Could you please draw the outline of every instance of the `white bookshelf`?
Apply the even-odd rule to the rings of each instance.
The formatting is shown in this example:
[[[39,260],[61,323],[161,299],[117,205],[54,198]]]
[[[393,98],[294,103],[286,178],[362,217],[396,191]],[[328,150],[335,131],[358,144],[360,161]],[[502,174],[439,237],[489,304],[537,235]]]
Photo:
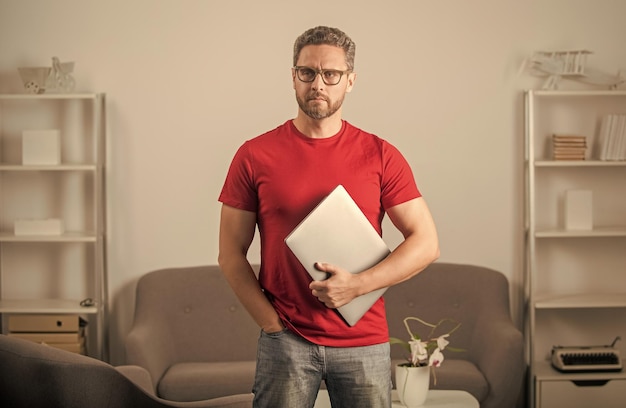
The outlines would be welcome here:
[[[586,406],[585,401],[593,400],[595,405],[611,407],[615,401],[626,407],[626,393],[621,391],[626,383],[625,373],[561,373],[550,366],[549,360],[552,346],[607,345],[618,335],[626,341],[626,161],[598,161],[596,152],[602,119],[605,115],[626,113],[626,91],[526,91],[525,96],[525,271],[527,358],[529,366],[529,401],[535,408],[570,407]],[[587,190],[592,192],[592,228],[585,230],[567,230],[564,219],[564,197],[567,190]],[[587,138],[586,160],[574,161],[552,160],[550,148],[553,134],[583,136]],[[624,343],[619,341],[617,346],[622,356],[626,355]]]
[[[6,333],[8,318],[13,315],[32,314],[57,315],[78,315],[86,321],[87,354],[107,361],[108,353],[105,339],[107,312],[107,293],[105,259],[105,111],[105,95],[101,93],[75,93],[71,94],[0,94],[0,315],[2,332]],[[61,160],[60,164],[22,165],[22,130],[58,129],[60,133],[60,152]],[[59,235],[15,235],[14,222],[19,219],[44,219],[49,218],[61,219],[65,228]],[[85,298],[93,301],[85,305]]]

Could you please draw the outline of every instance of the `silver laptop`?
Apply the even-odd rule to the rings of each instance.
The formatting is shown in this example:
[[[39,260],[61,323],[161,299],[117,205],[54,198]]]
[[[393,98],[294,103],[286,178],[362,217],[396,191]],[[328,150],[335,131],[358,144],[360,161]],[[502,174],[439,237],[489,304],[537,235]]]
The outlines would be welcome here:
[[[376,264],[388,256],[390,250],[343,186],[339,185],[310,212],[305,219],[286,237],[285,242],[314,280],[324,280],[328,277],[326,273],[318,270],[314,266],[316,262],[326,262],[340,267],[352,273],[358,273]],[[349,303],[337,309],[343,318],[350,326],[354,326],[387,289],[383,288],[358,297],[354,299]]]

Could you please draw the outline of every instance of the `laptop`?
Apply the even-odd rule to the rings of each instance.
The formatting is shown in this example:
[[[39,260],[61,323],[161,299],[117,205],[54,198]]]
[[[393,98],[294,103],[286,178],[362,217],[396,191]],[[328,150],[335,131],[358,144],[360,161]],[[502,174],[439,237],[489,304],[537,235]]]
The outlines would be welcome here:
[[[336,265],[352,273],[358,273],[376,264],[388,256],[390,250],[363,213],[342,185],[338,186],[316,206],[285,239],[287,245],[314,280],[323,280],[327,279],[327,273],[317,270],[314,266],[316,262],[324,262]],[[350,326],[354,326],[387,289],[382,288],[355,298],[349,303],[336,309]]]

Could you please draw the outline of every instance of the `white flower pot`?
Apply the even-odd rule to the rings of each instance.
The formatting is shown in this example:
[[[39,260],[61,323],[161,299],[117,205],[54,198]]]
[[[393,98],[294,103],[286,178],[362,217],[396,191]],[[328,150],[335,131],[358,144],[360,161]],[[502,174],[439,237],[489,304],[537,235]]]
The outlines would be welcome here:
[[[396,386],[401,404],[408,408],[421,407],[425,402],[429,388],[430,370],[430,366],[416,367],[412,367],[396,365]]]

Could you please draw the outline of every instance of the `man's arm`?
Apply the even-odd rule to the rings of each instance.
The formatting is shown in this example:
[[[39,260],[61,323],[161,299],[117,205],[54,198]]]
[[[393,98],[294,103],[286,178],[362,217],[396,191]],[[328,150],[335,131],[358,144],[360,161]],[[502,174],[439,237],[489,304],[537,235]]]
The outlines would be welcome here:
[[[221,212],[218,263],[228,282],[240,301],[259,326],[267,333],[277,332],[283,330],[283,325],[277,313],[262,291],[254,272],[247,258],[247,252],[254,237],[256,225],[256,213],[237,209],[223,204]]]
[[[342,269],[340,265],[318,264],[317,268],[331,275],[329,279],[322,281],[315,281],[310,284],[310,288],[315,296],[329,307],[335,308],[344,305],[356,297],[374,290],[394,285],[410,278],[419,273],[440,256],[437,232],[434,221],[424,199],[420,197],[398,205],[388,209],[387,214],[394,225],[404,236],[403,242],[385,259],[371,268],[358,274],[352,274]]]

